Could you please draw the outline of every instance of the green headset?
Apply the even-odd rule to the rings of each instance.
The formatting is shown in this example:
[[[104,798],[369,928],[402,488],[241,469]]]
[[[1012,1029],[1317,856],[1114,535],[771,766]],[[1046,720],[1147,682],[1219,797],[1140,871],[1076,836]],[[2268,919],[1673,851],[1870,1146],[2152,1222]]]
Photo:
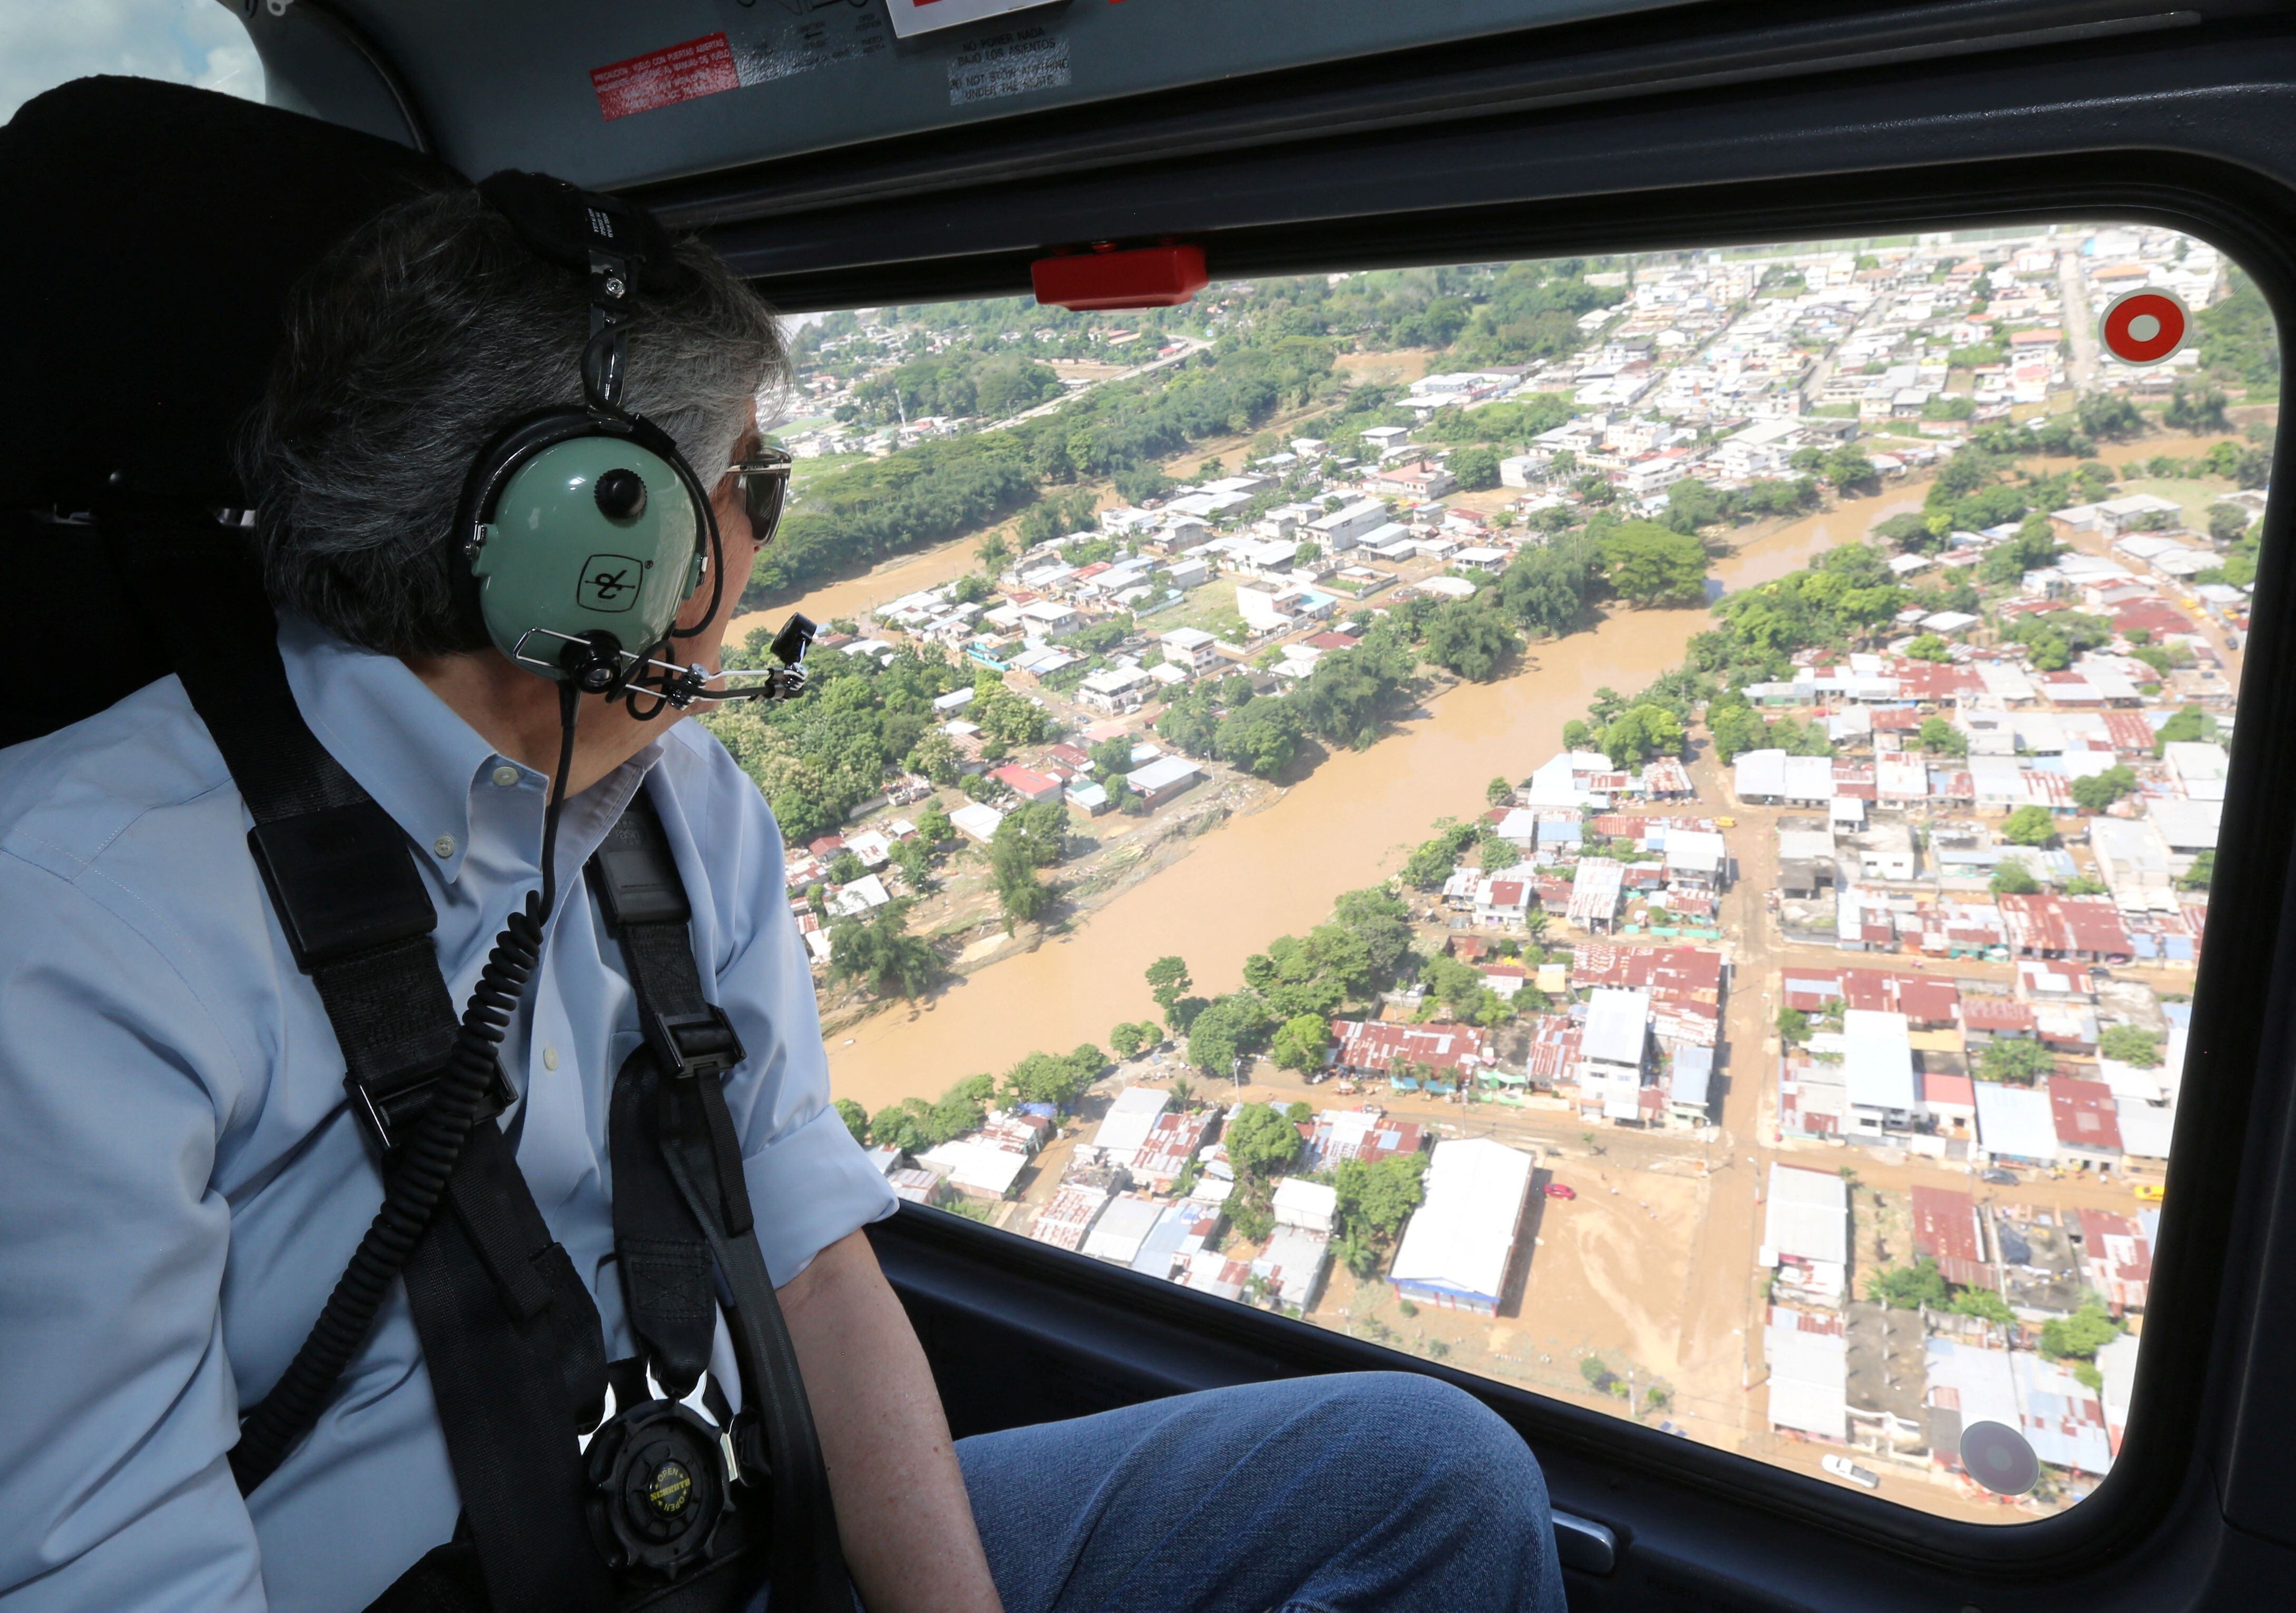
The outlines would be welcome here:
[[[481,183],[479,192],[539,257],[587,273],[591,331],[581,358],[584,405],[542,410],[508,423],[481,450],[468,472],[455,520],[454,544],[466,613],[512,662],[581,692],[625,700],[632,714],[646,718],[704,700],[789,698],[803,690],[802,658],[813,625],[795,617],[773,645],[783,665],[750,687],[709,687],[713,675],[696,663],[681,667],[668,658],[675,641],[700,634],[724,603],[723,550],[709,492],[665,430],[620,405],[628,323],[639,289],[672,293],[691,280],[658,224],[643,209],[545,176],[505,170]],[[776,451],[737,465],[758,539],[768,539],[785,493],[789,460]],[[711,583],[710,610],[700,626],[676,627],[680,608],[706,576]]]

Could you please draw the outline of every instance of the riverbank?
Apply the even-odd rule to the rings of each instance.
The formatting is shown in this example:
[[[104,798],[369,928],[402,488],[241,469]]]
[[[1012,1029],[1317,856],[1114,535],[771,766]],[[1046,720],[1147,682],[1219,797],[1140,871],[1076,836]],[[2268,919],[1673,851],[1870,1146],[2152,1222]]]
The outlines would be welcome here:
[[[1126,885],[1043,945],[961,976],[922,1002],[875,1014],[828,1039],[833,1092],[872,1110],[909,1096],[933,1097],[968,1071],[1004,1068],[1031,1051],[1103,1042],[1111,1025],[1153,1012],[1142,974],[1154,958],[1175,953],[1189,961],[1198,992],[1210,996],[1238,987],[1243,959],[1282,933],[1300,933],[1324,919],[1337,895],[1388,879],[1436,815],[1477,800],[1492,775],[1521,776],[1560,748],[1562,724],[1581,714],[1599,686],[1630,692],[1681,662],[1690,638],[1710,622],[1703,609],[1615,612],[1592,630],[1531,647],[1515,675],[1488,684],[1459,684],[1430,700],[1367,752],[1337,752],[1283,795],[1191,840],[1180,857]],[[1799,569],[1821,550],[1860,537],[1888,515],[1920,507],[1923,485],[1908,484],[1769,529],[1747,533],[1715,569],[1726,590],[1756,585]]]

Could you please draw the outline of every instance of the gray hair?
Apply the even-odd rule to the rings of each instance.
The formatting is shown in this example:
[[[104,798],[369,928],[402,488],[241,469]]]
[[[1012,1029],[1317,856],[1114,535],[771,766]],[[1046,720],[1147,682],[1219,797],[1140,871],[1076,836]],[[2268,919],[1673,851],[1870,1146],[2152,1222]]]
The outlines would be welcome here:
[[[537,410],[580,405],[579,356],[588,333],[588,294],[582,276],[534,255],[506,220],[472,190],[455,188],[404,202],[380,215],[329,255],[297,288],[266,395],[237,440],[238,470],[253,502],[266,587],[275,605],[307,615],[350,642],[384,653],[434,655],[483,649],[487,636],[460,610],[449,552],[455,511],[471,463],[504,423]],[[708,487],[744,430],[753,398],[786,386],[788,354],[770,309],[705,246],[686,239],[675,250],[694,273],[675,295],[640,295],[629,337],[624,404],[666,430]]]

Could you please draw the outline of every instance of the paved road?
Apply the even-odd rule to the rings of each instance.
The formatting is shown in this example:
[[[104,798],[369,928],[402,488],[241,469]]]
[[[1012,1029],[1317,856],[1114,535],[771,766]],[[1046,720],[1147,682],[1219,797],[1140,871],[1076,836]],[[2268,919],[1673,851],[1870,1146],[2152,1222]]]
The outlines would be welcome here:
[[[2067,374],[2077,395],[2087,393],[2095,384],[2098,363],[2098,346],[2094,311],[2090,307],[2080,273],[2079,250],[2070,247],[2059,250],[2059,264],[2062,326],[2070,343],[2071,354]]]

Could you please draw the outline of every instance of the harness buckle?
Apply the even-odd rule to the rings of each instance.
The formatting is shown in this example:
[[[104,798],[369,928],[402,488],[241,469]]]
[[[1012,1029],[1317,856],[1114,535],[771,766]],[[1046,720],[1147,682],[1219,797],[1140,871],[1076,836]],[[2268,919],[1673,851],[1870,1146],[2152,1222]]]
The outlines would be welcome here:
[[[433,1090],[446,1073],[441,1066],[420,1065],[375,1077],[345,1076],[344,1085],[363,1129],[387,1156],[412,1135]],[[490,1120],[503,1113],[517,1096],[497,1058],[474,1120]]]
[[[702,1012],[668,1014],[649,1010],[644,1016],[644,1038],[660,1063],[664,1075],[675,1080],[721,1077],[739,1065],[746,1056],[744,1047],[725,1011],[717,1004],[705,1004]]]

